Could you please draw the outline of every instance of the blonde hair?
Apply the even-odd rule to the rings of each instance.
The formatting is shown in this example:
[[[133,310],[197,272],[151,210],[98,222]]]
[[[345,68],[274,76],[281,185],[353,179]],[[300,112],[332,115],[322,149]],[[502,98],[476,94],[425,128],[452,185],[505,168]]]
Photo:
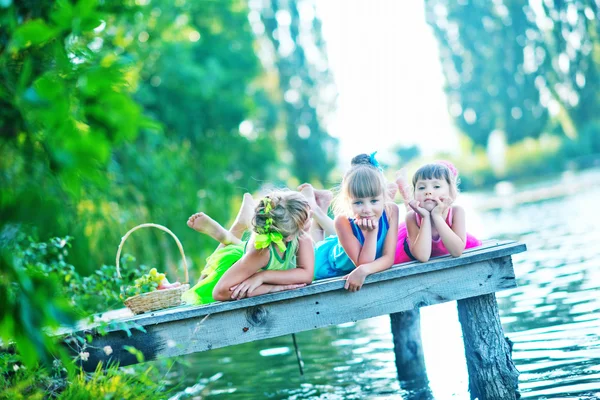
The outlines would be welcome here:
[[[285,190],[281,190],[272,192],[261,199],[255,209],[255,214],[252,221],[253,229],[256,233],[265,233],[265,225],[267,225],[267,218],[273,220],[268,228],[268,232],[279,232],[285,238],[290,237],[294,238],[300,236],[303,228],[309,218],[310,212],[310,207],[308,202],[304,196],[297,192]],[[265,207],[270,203],[269,211],[267,212]]]
[[[352,199],[358,198],[373,197],[383,195],[385,204],[390,200],[387,191],[387,182],[382,172],[373,162],[371,156],[365,154],[361,154],[352,158],[351,167],[344,175],[336,196],[334,200],[334,214],[341,215],[352,216],[351,207]]]

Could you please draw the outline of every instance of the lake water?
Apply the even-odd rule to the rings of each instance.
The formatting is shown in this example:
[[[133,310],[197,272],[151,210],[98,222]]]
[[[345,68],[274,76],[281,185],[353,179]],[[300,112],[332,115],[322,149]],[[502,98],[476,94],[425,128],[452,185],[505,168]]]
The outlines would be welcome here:
[[[514,342],[513,359],[520,373],[519,388],[524,399],[600,399],[600,217],[600,170],[580,175],[596,184],[584,185],[565,197],[507,208],[481,212],[469,208],[470,200],[484,201],[493,194],[465,195],[469,230],[481,238],[511,239],[526,243],[529,251],[513,256],[518,288],[497,293],[502,322],[506,335]],[[441,399],[469,399],[467,369],[455,302],[421,308],[423,344],[430,386],[420,391],[405,390],[396,378],[390,321],[386,316],[296,334],[305,365],[304,376],[299,374],[291,336],[283,337],[219,349],[182,358],[183,365],[175,365],[167,375],[180,391],[174,398],[189,399]],[[528,190],[526,185],[516,190]]]

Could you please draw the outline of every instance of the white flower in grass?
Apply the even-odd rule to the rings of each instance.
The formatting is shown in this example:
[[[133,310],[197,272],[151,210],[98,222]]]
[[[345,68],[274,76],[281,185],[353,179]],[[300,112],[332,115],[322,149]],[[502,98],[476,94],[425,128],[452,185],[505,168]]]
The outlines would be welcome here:
[[[81,352],[79,355],[80,359],[83,361],[87,361],[89,358],[89,354],[90,356],[89,352]]]
[[[103,349],[104,352],[107,356],[113,353],[113,350],[111,346],[107,345],[108,346],[104,346]]]

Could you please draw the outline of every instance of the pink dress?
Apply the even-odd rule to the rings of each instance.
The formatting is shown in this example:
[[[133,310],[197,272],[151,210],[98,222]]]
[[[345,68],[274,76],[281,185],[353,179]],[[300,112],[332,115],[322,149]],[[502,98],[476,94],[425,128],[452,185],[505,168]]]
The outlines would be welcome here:
[[[397,246],[395,255],[394,264],[398,264],[415,260],[410,251],[408,233],[406,223],[404,222],[399,225]],[[436,240],[432,240],[432,246],[431,257],[435,257],[443,255],[449,254],[448,250],[445,247],[440,237]],[[466,235],[466,244],[465,249],[476,247],[481,245],[482,242],[468,233]],[[453,209],[450,207],[446,220],[448,226],[452,227],[452,221]],[[419,214],[415,214],[418,226],[421,226],[421,217]]]

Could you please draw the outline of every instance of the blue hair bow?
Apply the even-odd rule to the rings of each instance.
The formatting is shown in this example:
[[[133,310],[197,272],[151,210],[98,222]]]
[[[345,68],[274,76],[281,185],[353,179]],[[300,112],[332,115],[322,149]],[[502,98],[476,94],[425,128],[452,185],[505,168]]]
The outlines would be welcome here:
[[[381,171],[382,171],[382,169],[379,163],[376,159],[375,156],[377,152],[376,150],[375,152],[371,153],[369,157],[370,163]]]

